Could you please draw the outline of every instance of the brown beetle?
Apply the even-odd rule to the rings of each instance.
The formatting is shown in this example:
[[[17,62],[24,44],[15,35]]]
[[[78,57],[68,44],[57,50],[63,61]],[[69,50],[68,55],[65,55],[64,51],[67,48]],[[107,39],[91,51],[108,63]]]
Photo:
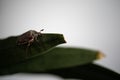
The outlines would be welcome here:
[[[34,30],[30,30],[26,32],[19,36],[16,43],[18,44],[16,45],[25,45],[26,44],[27,45],[26,52],[27,52],[28,47],[32,44],[30,43],[34,43],[32,42],[37,41],[38,43],[38,39],[37,39],[39,35],[42,35],[41,32],[42,31],[45,29],[41,29],[43,30],[40,30],[40,32],[38,32]]]

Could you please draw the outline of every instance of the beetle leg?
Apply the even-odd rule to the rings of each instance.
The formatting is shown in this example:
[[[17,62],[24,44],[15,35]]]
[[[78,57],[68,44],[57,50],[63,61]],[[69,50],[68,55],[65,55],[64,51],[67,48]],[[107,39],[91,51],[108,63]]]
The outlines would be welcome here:
[[[39,42],[40,41],[36,38],[39,36],[36,36],[35,39],[35,41]]]
[[[29,53],[28,52],[30,44],[29,42],[26,48],[26,56],[27,58]]]
[[[29,52],[28,51],[31,44],[34,40],[35,39],[30,39],[32,40],[29,40],[27,45],[26,52],[26,56],[28,56]]]

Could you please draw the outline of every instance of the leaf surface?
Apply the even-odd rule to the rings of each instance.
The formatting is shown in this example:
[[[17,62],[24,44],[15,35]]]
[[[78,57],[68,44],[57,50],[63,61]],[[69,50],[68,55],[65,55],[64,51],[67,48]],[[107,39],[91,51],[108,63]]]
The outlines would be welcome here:
[[[15,65],[11,66],[7,68],[2,69],[0,73],[2,74],[6,74],[20,72],[43,72],[56,69],[67,68],[80,65],[87,64],[92,62],[97,59],[98,59],[98,57],[101,53],[99,51],[87,49],[76,48],[72,48],[68,47],[67,48],[61,47],[55,47],[55,48],[47,52],[48,53],[44,55],[40,55],[28,60]]]

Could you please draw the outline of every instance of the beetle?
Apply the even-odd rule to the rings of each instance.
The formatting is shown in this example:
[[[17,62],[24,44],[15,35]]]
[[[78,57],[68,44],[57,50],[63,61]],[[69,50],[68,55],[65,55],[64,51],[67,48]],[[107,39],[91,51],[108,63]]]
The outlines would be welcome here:
[[[42,35],[41,32],[42,31],[45,29],[41,29],[40,32],[38,32],[34,30],[30,30],[26,32],[19,36],[16,42],[18,46],[21,45],[27,45],[26,52],[27,52],[28,47],[32,44],[30,43],[34,43],[32,42],[37,41],[38,43],[38,38],[37,40],[38,36],[41,36]]]

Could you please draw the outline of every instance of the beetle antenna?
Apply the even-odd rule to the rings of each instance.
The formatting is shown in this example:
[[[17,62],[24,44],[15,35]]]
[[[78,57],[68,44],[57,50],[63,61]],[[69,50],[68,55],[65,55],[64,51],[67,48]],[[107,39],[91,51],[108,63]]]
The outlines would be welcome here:
[[[40,32],[41,34],[41,31],[44,31],[44,29],[41,29]]]
[[[39,35],[41,35],[41,32],[45,29],[41,29],[39,33],[38,31]]]

